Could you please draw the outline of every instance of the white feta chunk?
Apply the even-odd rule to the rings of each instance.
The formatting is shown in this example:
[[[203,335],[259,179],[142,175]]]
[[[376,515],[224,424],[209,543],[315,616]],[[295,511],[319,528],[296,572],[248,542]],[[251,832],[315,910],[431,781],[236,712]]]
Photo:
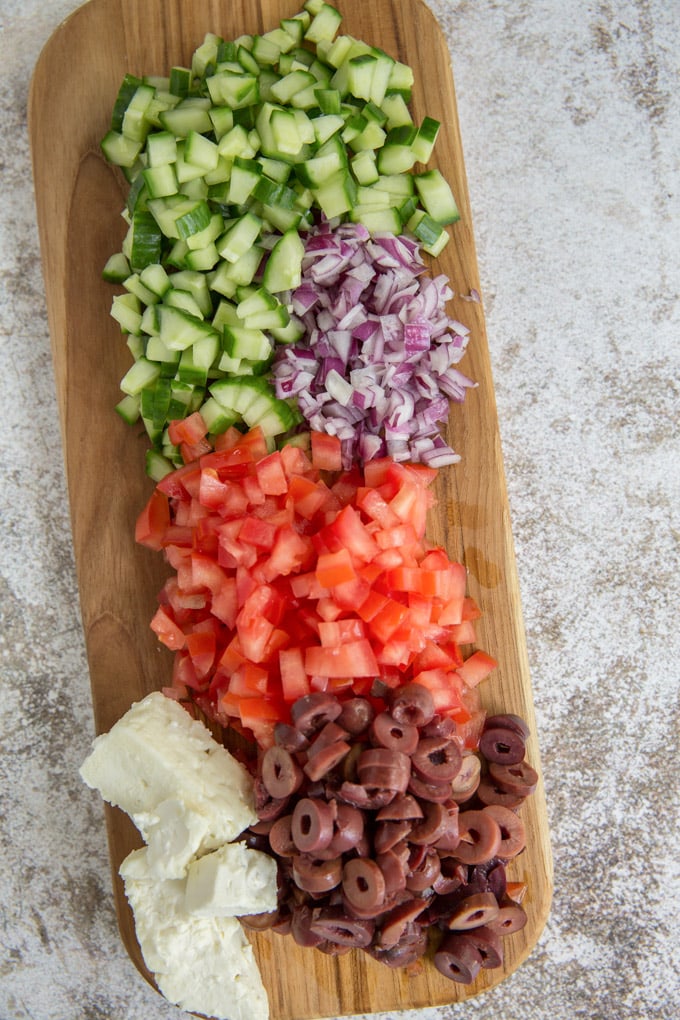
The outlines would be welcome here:
[[[275,910],[277,906],[277,863],[270,855],[249,848],[242,843],[227,844],[191,863],[188,870],[186,888],[186,908],[189,913],[198,916],[238,916],[262,913]]]
[[[148,847],[131,853],[121,865],[120,872],[134,916],[137,936],[146,966],[153,974],[159,989],[166,998],[186,1011],[226,1020],[268,1020],[269,1010],[267,996],[251,946],[237,918],[196,916],[186,911],[186,879],[159,881],[148,867]]]
[[[252,779],[245,768],[218,742],[201,722],[193,719],[181,705],[159,692],[154,692],[132,706],[110,731],[96,738],[90,754],[81,767],[80,774],[87,785],[98,790],[104,799],[129,814],[147,843],[152,838],[158,848],[165,842],[176,847],[181,840],[178,817],[169,817],[170,832],[164,832],[158,806],[169,801],[181,802],[186,812],[187,848],[197,839],[200,818],[205,822],[205,831],[185,862],[185,866],[194,852],[210,850],[234,839],[256,820]]]

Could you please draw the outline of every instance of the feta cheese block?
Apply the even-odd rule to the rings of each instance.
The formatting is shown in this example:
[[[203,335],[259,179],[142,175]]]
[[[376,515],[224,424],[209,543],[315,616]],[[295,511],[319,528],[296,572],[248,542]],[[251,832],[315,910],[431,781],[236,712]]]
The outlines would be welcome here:
[[[153,974],[159,990],[168,1000],[186,1010],[222,1020],[267,1020],[269,1013],[267,996],[251,946],[239,921],[234,917],[204,917],[189,913],[186,908],[186,879],[159,880],[148,866],[148,847],[131,852],[119,868],[126,894],[134,915],[137,937],[146,966]]]
[[[188,869],[186,885],[186,908],[189,913],[198,916],[240,916],[274,911],[277,907],[277,865],[275,860],[265,853],[249,848],[242,843],[227,844],[191,863]]]
[[[134,704],[109,732],[94,739],[91,753],[80,768],[80,775],[88,786],[98,790],[104,799],[129,814],[147,843],[152,845],[152,863],[166,857],[165,867],[157,877],[181,877],[193,856],[216,848],[232,840],[257,820],[252,779],[245,768],[218,742],[201,722],[192,718],[180,704],[159,692],[155,692]]]

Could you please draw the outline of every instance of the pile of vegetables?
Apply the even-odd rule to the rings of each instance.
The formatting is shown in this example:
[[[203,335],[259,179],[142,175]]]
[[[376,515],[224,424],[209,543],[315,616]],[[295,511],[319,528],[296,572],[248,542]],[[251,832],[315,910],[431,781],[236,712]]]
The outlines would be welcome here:
[[[434,965],[450,979],[466,983],[503,960],[502,936],[524,926],[523,884],[507,881],[506,864],[524,849],[525,833],[517,811],[538,780],[524,754],[528,728],[512,714],[487,718],[477,687],[497,665],[474,641],[479,608],[467,592],[466,569],[424,538],[437,471],[461,459],[440,434],[452,401],[462,402],[473,382],[457,368],[467,348],[468,328],[448,316],[449,281],[427,273],[423,256],[440,254],[459,215],[450,187],[430,161],[440,125],[428,116],[416,125],[408,109],[414,74],[383,51],[340,32],[341,14],[323,0],[308,0],[302,11],[270,31],[227,41],[209,32],[188,67],[173,67],[166,78],[124,78],[102,150],[129,180],[125,240],[105,266],[104,278],[123,287],[111,304],[132,356],[117,411],[128,424],[142,423],[150,442],[145,467],[156,485],[136,525],[136,541],[162,554],[171,569],[150,626],[175,656],[165,694],[250,739],[260,821],[245,838],[279,862],[279,905],[274,914],[243,919],[249,925],[291,935],[298,944],[337,954],[358,946],[392,967],[415,963],[432,947]]]
[[[121,381],[120,415],[131,425],[141,420],[151,442],[146,469],[155,481],[182,462],[168,424],[199,410],[213,437],[234,425],[261,426],[269,437],[279,438],[302,426],[331,431],[345,442],[345,462],[385,455],[443,466],[458,459],[438,433],[451,399],[462,400],[470,381],[452,367],[464,353],[467,329],[447,320],[444,305],[450,293],[445,278],[427,279],[420,252],[438,255],[449,240],[448,226],[460,217],[450,187],[437,167],[427,168],[441,126],[429,116],[414,124],[408,107],[413,71],[381,50],[340,32],[340,13],[321,0],[309,0],[304,9],[269,32],[226,41],[209,32],[187,67],[173,67],[165,78],[125,76],[102,147],[107,158],[122,169],[130,183],[124,218],[128,226],[121,250],[110,257],[103,275],[123,288],[112,300],[111,314],[126,335],[133,362]],[[308,364],[322,358],[322,371],[307,402],[302,401]],[[332,308],[322,304],[332,278],[340,287]]]

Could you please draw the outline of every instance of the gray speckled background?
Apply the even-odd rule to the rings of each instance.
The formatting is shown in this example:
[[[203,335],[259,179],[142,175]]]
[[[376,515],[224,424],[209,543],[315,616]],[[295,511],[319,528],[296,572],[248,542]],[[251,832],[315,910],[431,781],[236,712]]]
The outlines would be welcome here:
[[[648,1020],[680,1016],[679,712],[680,642],[680,452],[678,440],[680,353],[680,2],[671,0],[432,0],[451,47],[470,186],[541,741],[555,862],[555,898],[549,924],[531,958],[498,989],[465,1005],[407,1014],[413,1020]],[[177,1020],[182,1015],[144,984],[120,945],[113,911],[101,803],[83,788],[76,771],[87,752],[93,727],[74,573],[34,211],[26,121],[27,87],[38,53],[59,21],[77,5],[71,0],[0,0],[2,198],[0,205],[1,568],[0,831],[0,1020]]]

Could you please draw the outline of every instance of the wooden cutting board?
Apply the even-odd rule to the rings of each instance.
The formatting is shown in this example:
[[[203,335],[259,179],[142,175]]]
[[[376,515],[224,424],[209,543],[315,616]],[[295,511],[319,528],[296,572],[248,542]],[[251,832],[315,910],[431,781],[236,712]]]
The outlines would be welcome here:
[[[107,164],[99,148],[123,74],[167,74],[172,65],[186,63],[208,30],[226,38],[269,29],[301,7],[293,0],[90,0],[57,29],[40,55],[30,88],[29,121],[39,231],[83,622],[97,733],[105,732],[133,703],[170,680],[171,654],[159,646],[148,627],[166,571],[158,554],[134,545],[134,523],[152,488],[144,470],[145,437],[122,423],[113,410],[130,359],[116,323],[108,315],[113,290],[100,279],[107,256],[119,249],[126,227],[120,215],[127,190],[121,175]],[[434,158],[453,187],[462,215],[451,242],[431,270],[447,274],[456,293],[450,313],[470,327],[473,338],[461,367],[480,383],[461,406],[452,406],[450,440],[463,457],[461,464],[440,473],[437,511],[432,513],[431,536],[469,568],[470,591],[483,608],[477,642],[499,661],[499,668],[484,685],[486,707],[520,714],[536,730],[494,394],[482,306],[463,299],[479,282],[453,81],[446,40],[423,0],[374,0],[369,4],[344,1],[342,31],[374,44],[413,67],[416,78],[412,106],[416,121],[427,113],[443,123]],[[528,883],[526,928],[505,939],[505,967],[484,973],[469,988],[447,981],[429,964],[415,972],[393,971],[358,952],[337,959],[297,947],[292,939],[266,933],[252,937],[275,1020],[296,1020],[421,1007],[463,1000],[497,984],[528,956],[545,924],[551,897],[552,865],[542,785],[521,810],[528,830],[528,849],[511,865],[511,878]],[[147,977],[117,869],[140,838],[126,815],[106,807],[114,891],[122,940],[138,968]],[[536,736],[528,744],[527,759],[540,767]]]

